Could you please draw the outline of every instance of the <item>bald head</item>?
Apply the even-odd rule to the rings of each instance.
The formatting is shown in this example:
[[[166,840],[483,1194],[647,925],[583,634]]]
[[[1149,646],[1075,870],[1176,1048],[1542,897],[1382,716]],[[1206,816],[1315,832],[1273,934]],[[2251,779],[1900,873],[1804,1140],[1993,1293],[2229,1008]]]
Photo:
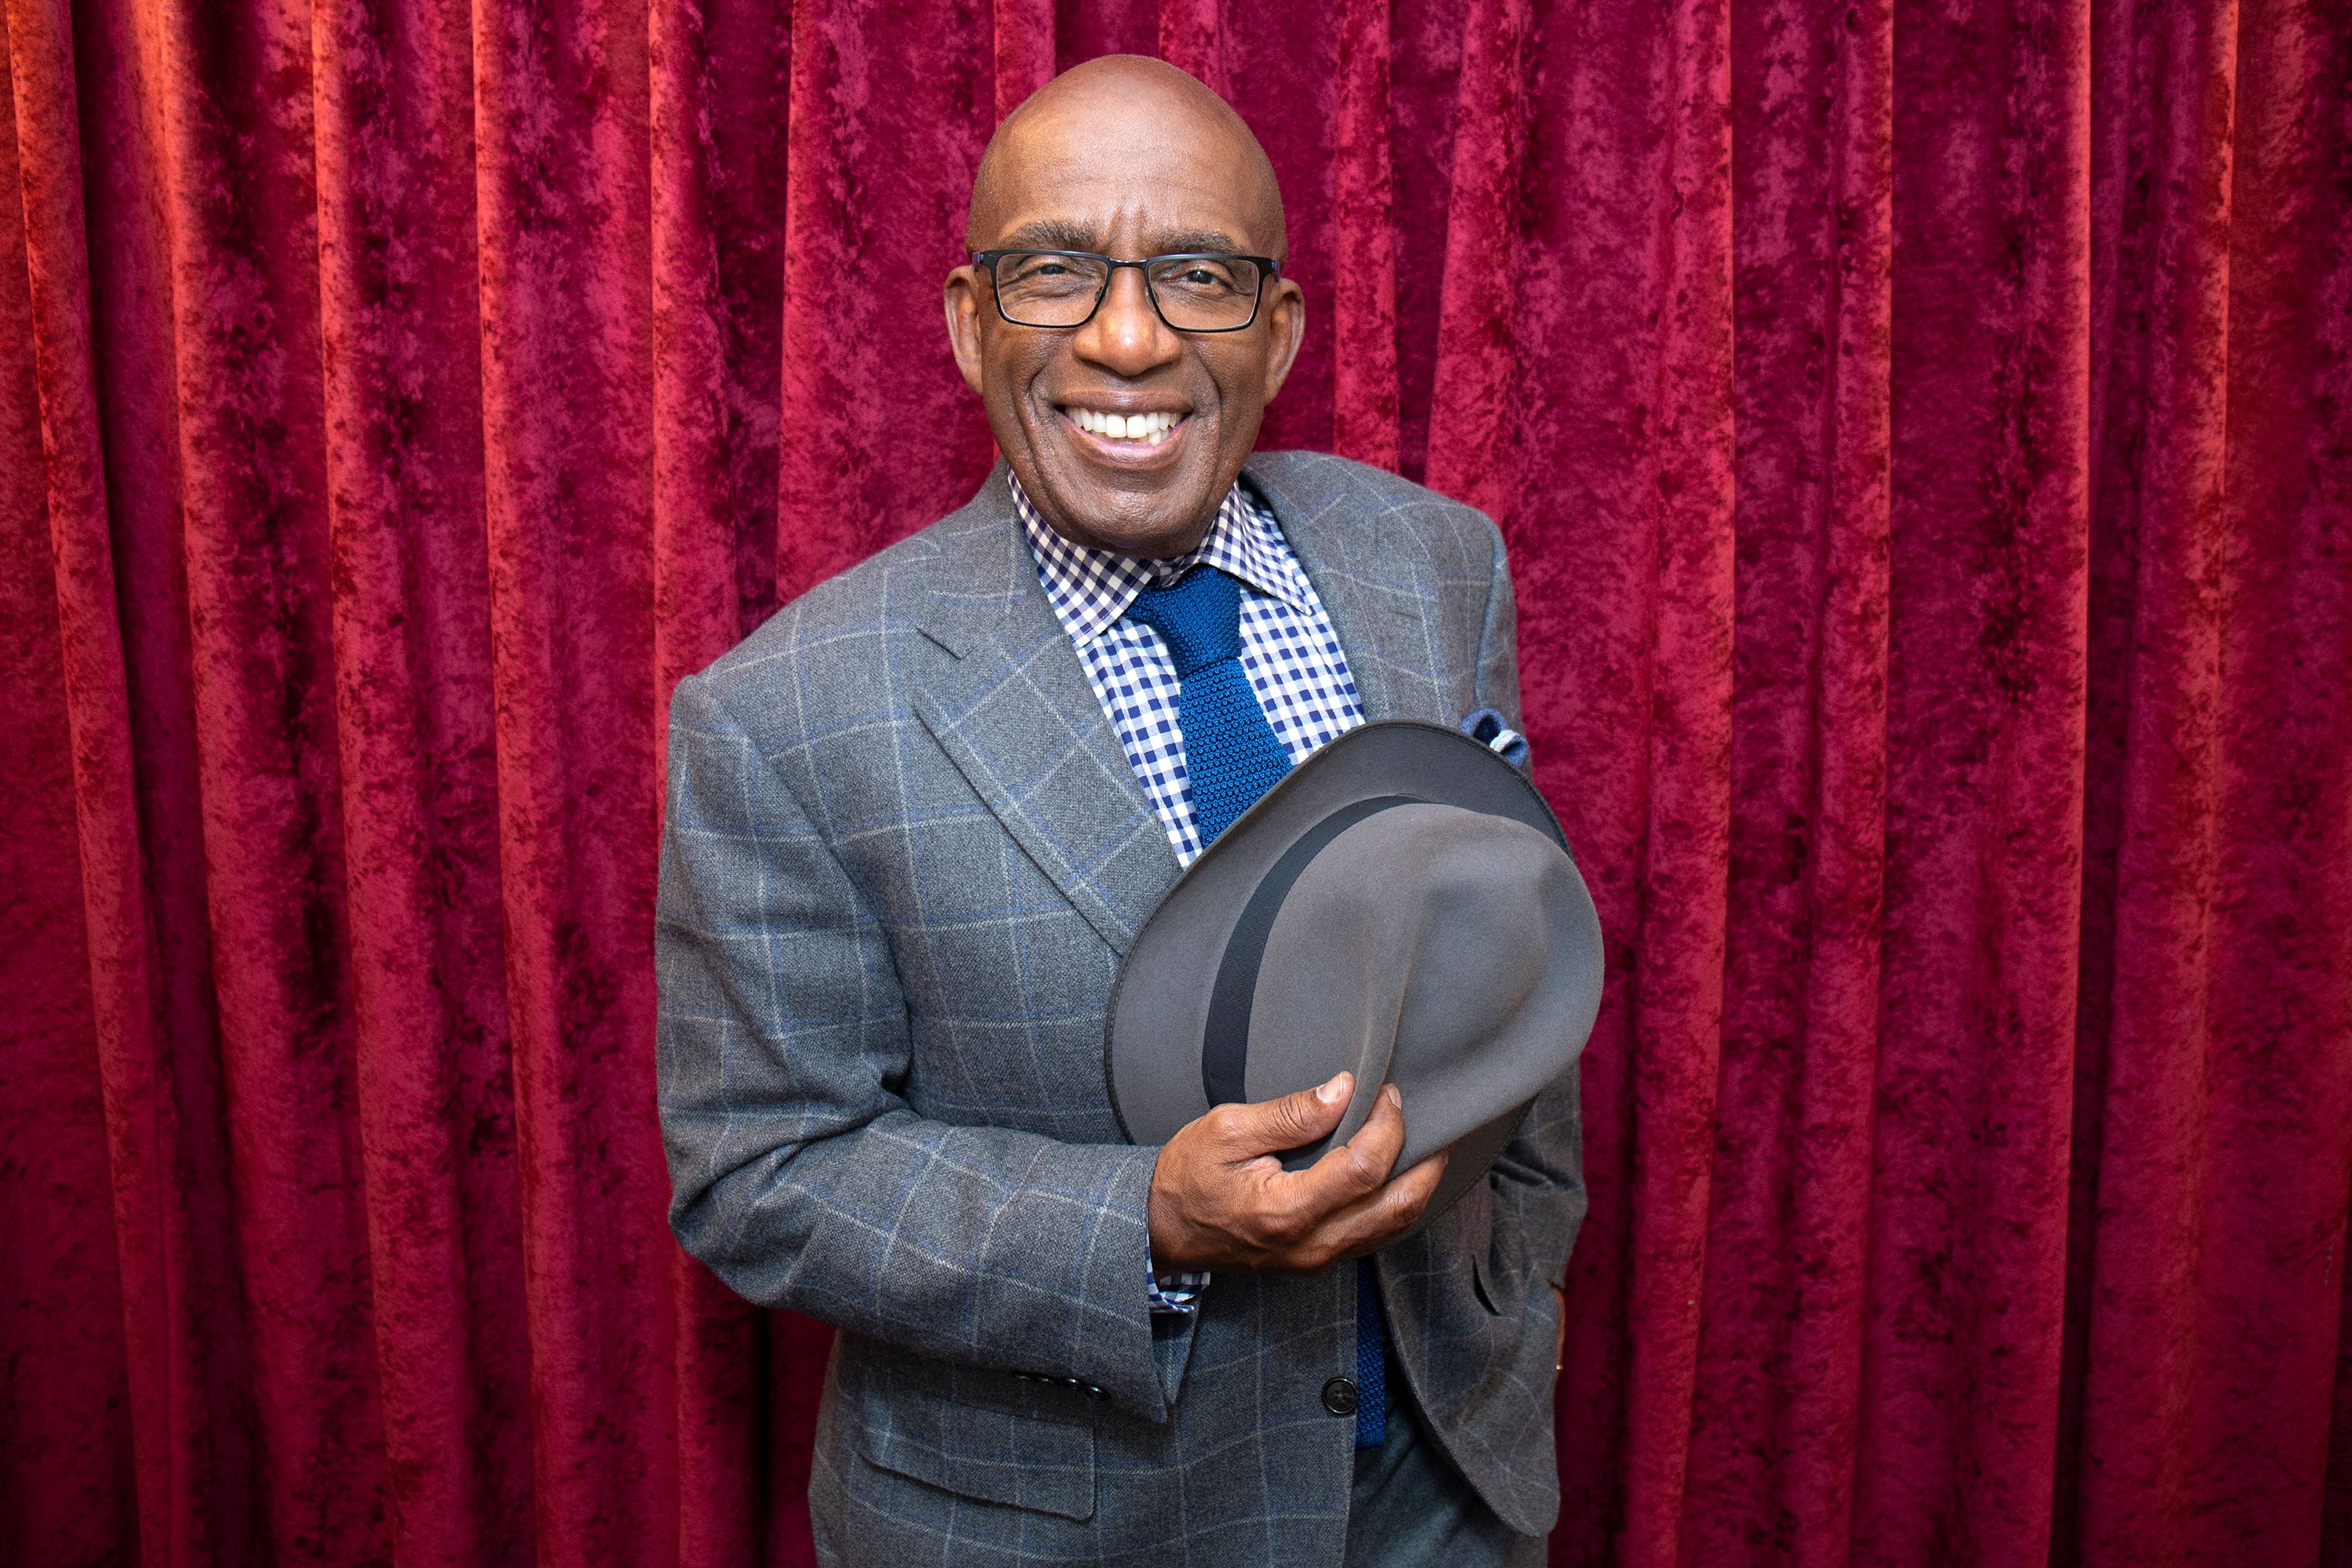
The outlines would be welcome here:
[[[1016,108],[990,140],[975,178],[966,239],[973,249],[1003,244],[1011,231],[1037,219],[1038,195],[1063,188],[1073,176],[1181,164],[1248,220],[1249,234],[1233,236],[1236,248],[1283,258],[1286,256],[1286,231],[1275,172],[1260,143],[1236,112],[1203,83],[1177,68],[1149,57],[1116,55],[1087,60],[1055,78]],[[1224,248],[1203,245],[1154,248]]]

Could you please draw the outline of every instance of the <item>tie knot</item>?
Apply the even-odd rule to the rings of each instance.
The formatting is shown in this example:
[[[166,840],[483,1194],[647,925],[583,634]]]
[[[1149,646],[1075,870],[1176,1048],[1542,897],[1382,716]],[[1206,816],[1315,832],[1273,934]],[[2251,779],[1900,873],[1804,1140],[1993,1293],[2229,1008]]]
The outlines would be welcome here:
[[[1126,616],[1155,629],[1166,643],[1180,679],[1217,660],[1237,658],[1241,650],[1239,626],[1240,584],[1236,579],[1213,567],[1201,564],[1171,585],[1146,587],[1139,593]]]

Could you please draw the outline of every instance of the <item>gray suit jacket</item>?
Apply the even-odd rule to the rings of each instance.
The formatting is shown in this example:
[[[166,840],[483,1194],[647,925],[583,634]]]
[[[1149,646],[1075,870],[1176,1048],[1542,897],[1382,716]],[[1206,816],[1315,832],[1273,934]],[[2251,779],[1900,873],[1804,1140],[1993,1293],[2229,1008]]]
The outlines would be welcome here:
[[[838,1324],[810,1495],[820,1546],[854,1563],[1338,1563],[1351,1485],[1353,1423],[1321,1405],[1326,1380],[1353,1374],[1354,1270],[1309,1279],[1220,1274],[1193,1316],[1152,1315],[1145,1305],[1146,1197],[1157,1150],[1122,1142],[1104,1083],[1104,1017],[1118,958],[1179,867],[1038,582],[1002,479],[994,476],[970,505],[799,598],[674,696],[657,925],[660,1103],[680,1242],[748,1299]],[[1399,1365],[1448,1455],[1507,1523],[1534,1534],[1557,1515],[1551,1401],[1556,1283],[1584,1210],[1574,1076],[1537,1101],[1494,1174],[1438,1222],[1376,1261]],[[1336,623],[1368,716],[1454,721],[1484,705],[1519,720],[1512,598],[1499,534],[1485,516],[1387,474],[1327,455],[1266,453],[1247,468]]]

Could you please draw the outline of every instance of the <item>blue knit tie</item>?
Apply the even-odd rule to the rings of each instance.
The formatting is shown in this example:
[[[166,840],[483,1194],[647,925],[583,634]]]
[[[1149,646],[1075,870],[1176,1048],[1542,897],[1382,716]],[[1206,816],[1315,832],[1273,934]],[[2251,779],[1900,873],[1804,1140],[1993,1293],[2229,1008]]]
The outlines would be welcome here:
[[[1240,583],[1214,567],[1201,564],[1171,585],[1143,588],[1126,615],[1160,633],[1180,679],[1178,719],[1200,840],[1204,848],[1290,769],[1287,752],[1272,729],[1242,666],[1239,626]],[[1385,1323],[1369,1258],[1357,1265],[1357,1447],[1379,1447],[1385,1434]]]
[[[1192,569],[1171,586],[1145,587],[1126,614],[1160,634],[1181,682],[1178,716],[1200,840],[1204,848],[1289,770],[1288,752],[1275,735],[1242,665],[1239,628],[1240,583],[1221,570],[1204,565]]]

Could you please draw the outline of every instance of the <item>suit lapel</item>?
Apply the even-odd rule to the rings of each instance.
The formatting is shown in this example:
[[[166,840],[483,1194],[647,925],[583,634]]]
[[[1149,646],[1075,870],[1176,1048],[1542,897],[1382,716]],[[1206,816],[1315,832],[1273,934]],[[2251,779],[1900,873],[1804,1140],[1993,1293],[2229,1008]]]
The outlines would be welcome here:
[[[1446,710],[1427,568],[1416,532],[1408,527],[1381,528],[1383,509],[1376,496],[1349,493],[1345,468],[1328,463],[1303,470],[1287,454],[1259,454],[1244,468],[1245,478],[1265,500],[1335,626],[1367,721],[1411,717],[1449,723],[1459,716]]]
[[[941,533],[919,630],[953,657],[941,674],[917,692],[914,705],[921,721],[980,798],[1037,867],[1116,952],[1123,954],[1143,920],[1179,871],[1173,853],[1068,639],[1039,584],[1000,471]]]

